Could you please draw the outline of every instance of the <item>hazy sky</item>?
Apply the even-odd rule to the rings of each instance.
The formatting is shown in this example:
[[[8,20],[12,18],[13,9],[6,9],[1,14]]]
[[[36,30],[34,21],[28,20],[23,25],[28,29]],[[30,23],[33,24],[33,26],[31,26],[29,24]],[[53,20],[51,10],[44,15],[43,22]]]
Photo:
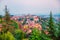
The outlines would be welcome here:
[[[10,14],[18,15],[23,14],[30,14],[28,13],[33,14],[49,14],[50,10],[51,10],[53,14],[57,14],[60,13],[60,0],[0,0],[0,15],[3,15],[4,13],[4,8],[6,4],[8,7],[8,11],[9,9]]]

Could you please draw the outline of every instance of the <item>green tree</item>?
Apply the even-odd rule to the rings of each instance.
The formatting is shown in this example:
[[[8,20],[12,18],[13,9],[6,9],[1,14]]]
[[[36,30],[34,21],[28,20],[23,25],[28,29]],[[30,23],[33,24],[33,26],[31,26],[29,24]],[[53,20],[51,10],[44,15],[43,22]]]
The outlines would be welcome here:
[[[35,19],[31,18],[29,19],[32,21]]]
[[[7,6],[5,6],[5,17],[4,15],[5,21],[5,26],[2,26],[5,28],[3,29],[7,31],[6,32],[10,29],[8,28],[12,26],[10,26],[11,22],[10,19],[10,15],[8,11]]]
[[[60,39],[60,17],[59,20],[57,24],[58,24],[59,27],[58,30],[59,28],[58,32],[59,30],[58,36],[58,40]]]
[[[21,30],[17,29],[13,32],[15,33],[13,34],[16,39],[16,40],[20,40],[24,39],[24,37],[25,33]]]
[[[49,23],[49,30],[50,36],[54,36],[54,27],[53,29],[54,25],[53,19],[52,15],[52,12],[50,12],[50,16]]]
[[[48,25],[49,23],[49,30],[48,28],[49,34],[49,35],[52,39],[57,40],[58,32],[58,27],[54,21],[53,17],[52,16],[52,12],[50,12],[50,17]]]
[[[0,23],[2,23],[2,15],[0,15]]]
[[[43,21],[42,20],[42,25],[41,23],[43,30],[45,30],[47,26],[47,22]]]
[[[1,34],[0,35],[0,40],[15,40],[14,36],[9,32]]]
[[[59,17],[58,26],[60,26],[60,19]]]
[[[5,18],[6,22],[9,22],[10,20],[10,15],[8,9],[7,11],[7,6],[5,6]]]
[[[25,17],[24,20],[22,24],[23,25],[26,23],[27,19]]]
[[[37,30],[39,29],[34,28],[32,31],[32,32],[30,36],[29,40],[41,40],[40,37],[41,31]]]
[[[15,40],[14,36],[9,32],[8,31],[5,35],[6,40]]]
[[[32,30],[31,36],[30,34],[29,40],[51,40],[44,32],[39,30],[35,28]]]

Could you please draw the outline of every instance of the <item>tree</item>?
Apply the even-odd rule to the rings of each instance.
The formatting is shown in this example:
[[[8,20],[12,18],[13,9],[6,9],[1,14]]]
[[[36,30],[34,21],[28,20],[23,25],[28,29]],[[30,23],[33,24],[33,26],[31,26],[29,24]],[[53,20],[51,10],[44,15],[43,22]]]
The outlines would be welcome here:
[[[25,17],[24,20],[22,24],[23,25],[26,23],[27,19]]]
[[[59,23],[57,23],[59,27],[58,26],[59,31],[58,36],[58,40],[60,39],[60,17],[58,22]]]
[[[47,26],[47,22],[43,21],[42,20],[42,25],[41,23],[43,30],[45,30]]]
[[[60,19],[59,17],[58,26],[60,26]]]
[[[9,12],[7,8],[7,6],[5,6],[5,13],[4,20],[5,18],[4,23],[6,24],[2,24],[6,26],[3,26],[4,30],[5,33],[6,32],[10,29],[11,25],[9,25],[13,22],[10,21],[10,16]],[[5,30],[6,30],[7,31],[5,31]]]
[[[6,22],[9,22],[10,20],[10,15],[7,9],[7,6],[5,6],[5,18]]]
[[[9,32],[1,34],[0,35],[0,40],[15,40],[14,36]]]
[[[0,22],[2,22],[2,15],[0,15]]]
[[[41,31],[37,30],[39,29],[34,28],[32,31],[31,36],[30,34],[29,40],[41,40],[40,37]]]
[[[23,39],[25,34],[22,30],[17,29],[13,32],[15,33],[13,34],[16,39],[17,40],[22,40]]]
[[[54,32],[53,34],[54,31],[53,26],[54,28],[54,24],[52,16],[52,12],[50,12],[50,16],[49,23],[49,29],[50,27],[49,32],[51,35],[49,36],[54,36]]]
[[[39,30],[35,28],[32,30],[31,36],[30,34],[29,40],[51,40],[44,32]]]
[[[55,24],[52,16],[52,12],[50,12],[50,17],[48,25],[49,23],[49,27],[48,32],[49,30],[49,35],[53,40],[57,40],[58,32],[58,25],[57,27],[56,22]]]
[[[35,19],[31,18],[29,19],[32,21]]]

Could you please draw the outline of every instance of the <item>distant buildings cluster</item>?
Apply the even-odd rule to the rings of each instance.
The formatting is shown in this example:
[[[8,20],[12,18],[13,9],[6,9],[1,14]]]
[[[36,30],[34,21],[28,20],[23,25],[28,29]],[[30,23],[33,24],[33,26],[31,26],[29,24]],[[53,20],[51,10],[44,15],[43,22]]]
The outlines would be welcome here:
[[[35,15],[27,15],[25,16],[13,16],[12,15],[11,20],[15,20],[19,25],[19,29],[20,28],[26,32],[26,31],[30,31],[34,28],[39,28],[37,29],[42,30],[42,27],[40,23],[42,23],[40,21],[41,19],[42,18]]]

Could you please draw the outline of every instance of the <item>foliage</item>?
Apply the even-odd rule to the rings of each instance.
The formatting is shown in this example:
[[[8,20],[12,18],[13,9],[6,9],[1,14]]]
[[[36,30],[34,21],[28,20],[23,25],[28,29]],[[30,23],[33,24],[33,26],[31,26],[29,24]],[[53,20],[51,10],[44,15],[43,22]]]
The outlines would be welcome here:
[[[40,40],[40,37],[41,31],[40,31],[35,28],[36,29],[33,29],[31,34],[29,40]]]
[[[41,24],[44,31],[46,29],[47,23],[47,22],[42,21],[42,24]]]
[[[35,19],[31,18],[29,19],[32,21]]]
[[[51,37],[55,36],[54,33],[54,24],[52,16],[52,12],[50,12],[50,16],[49,23],[49,31],[48,29],[49,32]]]
[[[2,15],[0,15],[0,23],[2,23]]]
[[[25,17],[24,20],[22,24],[23,25],[26,23],[27,19]]]
[[[50,38],[48,38],[50,37],[43,32],[45,31],[42,31],[42,33],[40,35],[41,40],[53,40]]]
[[[0,35],[0,40],[15,40],[14,36],[9,32],[1,34]]]
[[[12,24],[10,24],[16,28],[18,28],[18,23],[12,20],[11,19]]]
[[[53,40],[57,40],[58,35],[59,31],[59,29],[57,28],[59,28],[57,24],[53,21],[52,12],[50,12],[50,17],[48,25],[49,23],[49,27],[48,32],[49,30],[49,35]]]
[[[17,20],[20,21],[24,19],[20,18]]]
[[[16,29],[18,30],[15,30],[14,34],[13,34],[16,39],[17,40],[22,40],[24,37],[24,32],[22,30]]]
[[[35,28],[32,30],[32,32],[30,36],[29,40],[51,40],[45,33]]]
[[[58,39],[60,39],[60,19],[58,23],[57,22],[58,28],[58,32],[57,30],[58,34]],[[55,24],[55,26],[56,26],[56,25]]]
[[[5,6],[5,18],[6,22],[9,22],[10,20],[10,15],[7,9],[7,6]]]

